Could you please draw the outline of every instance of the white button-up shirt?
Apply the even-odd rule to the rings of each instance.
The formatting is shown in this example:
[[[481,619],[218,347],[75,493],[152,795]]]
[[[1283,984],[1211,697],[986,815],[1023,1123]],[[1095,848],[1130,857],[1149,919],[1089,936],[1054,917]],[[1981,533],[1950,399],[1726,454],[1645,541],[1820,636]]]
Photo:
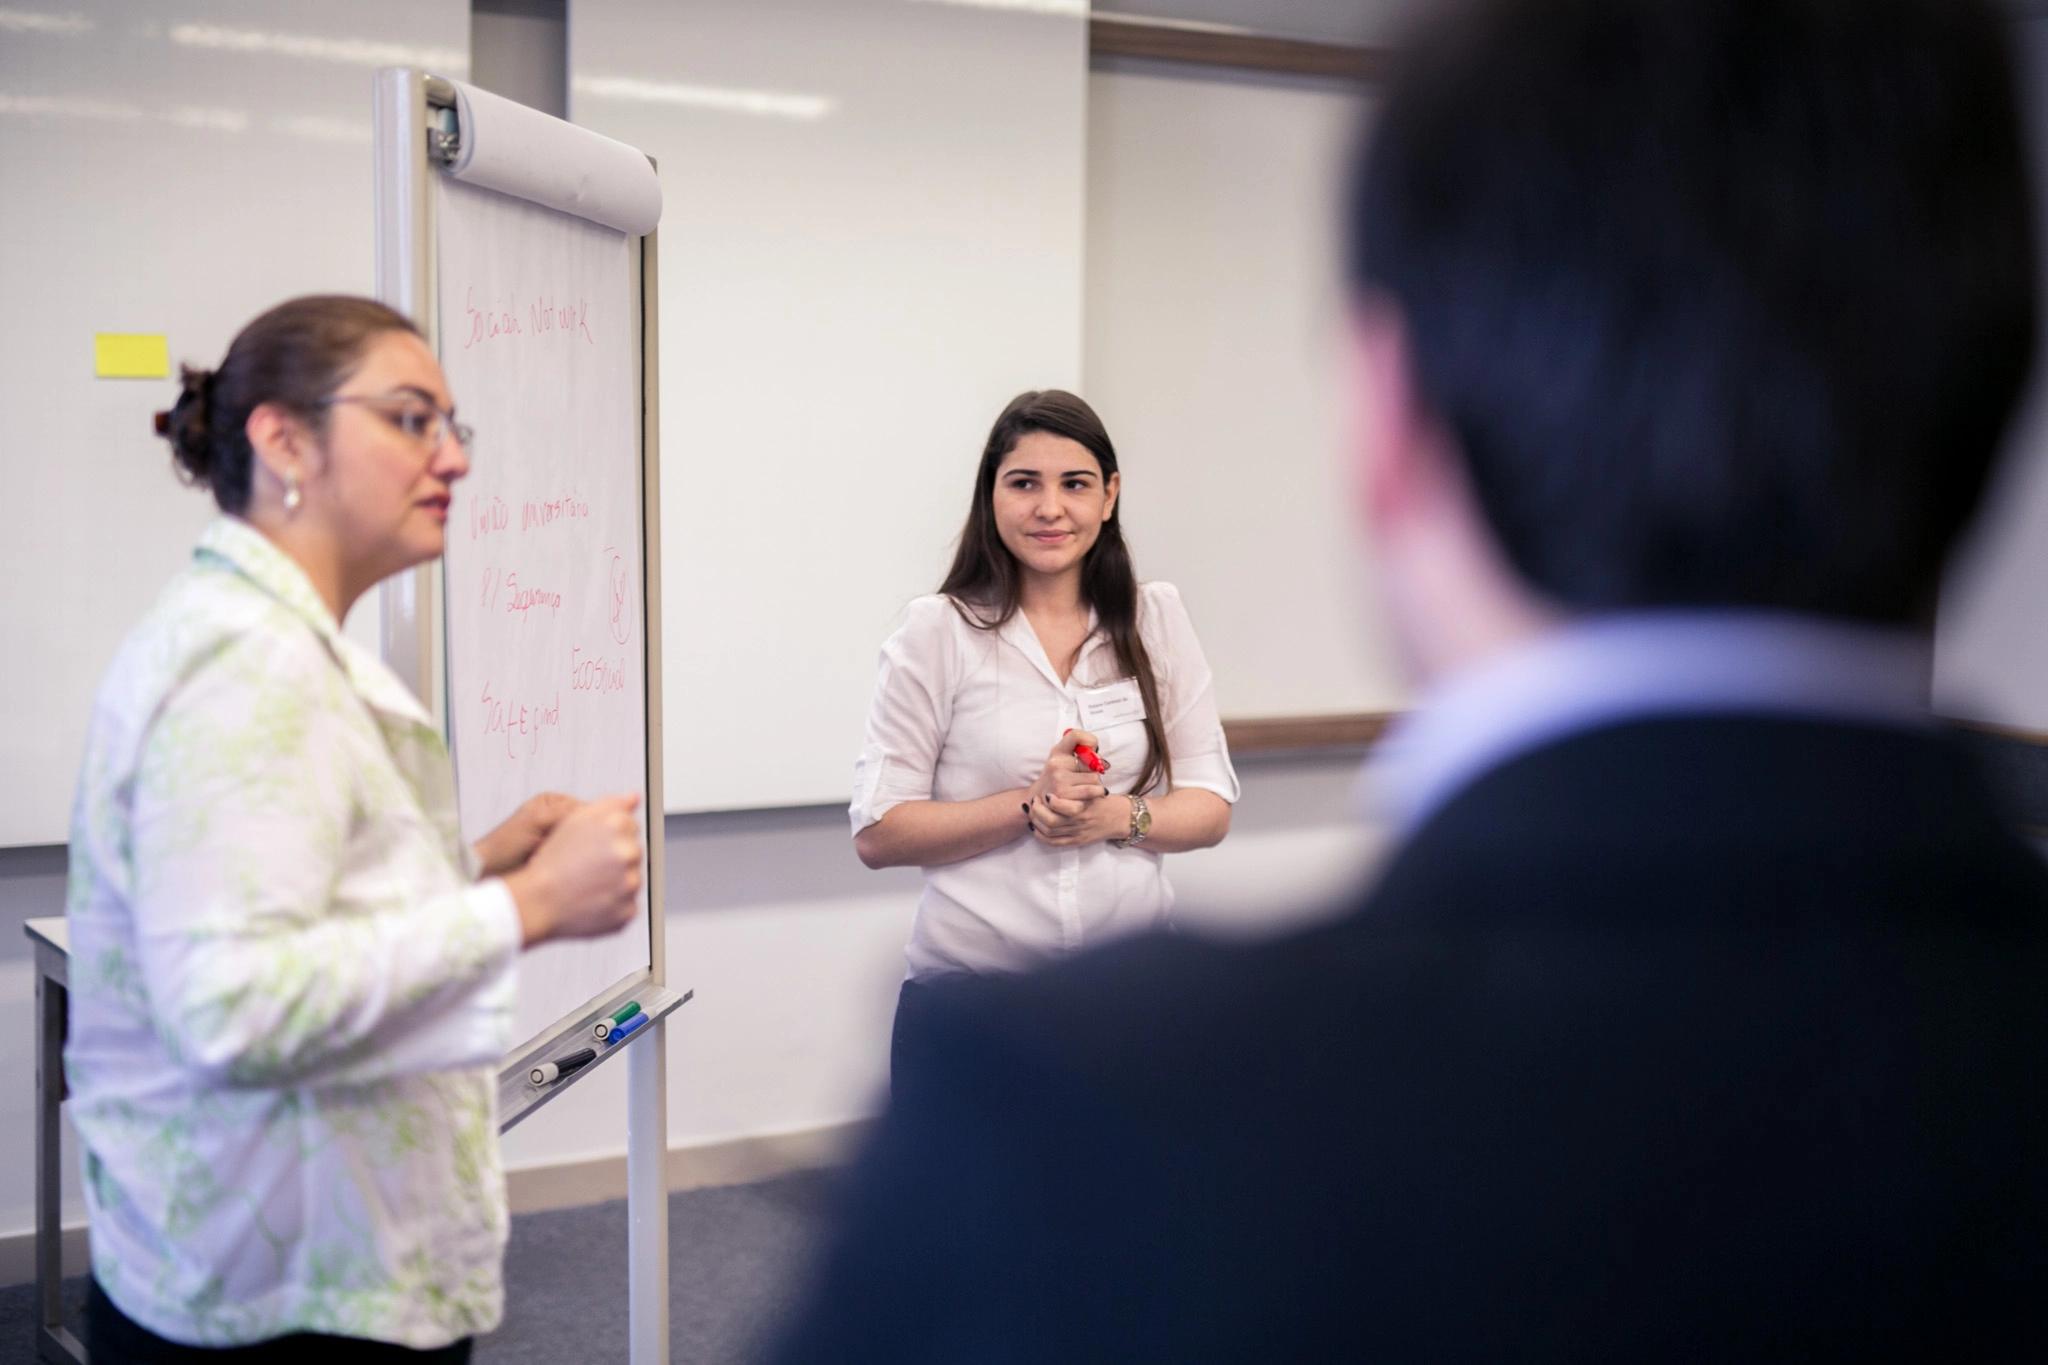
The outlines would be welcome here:
[[[205,532],[192,563],[121,646],[95,702],[70,839],[70,1111],[82,1141],[94,1274],[123,1313],[163,1337],[214,1347],[305,1330],[435,1348],[498,1323],[507,1215],[497,1140],[493,1065],[510,1044],[519,921],[502,881],[473,882],[473,857],[458,830],[452,773],[439,733],[398,678],[346,638],[298,566],[246,523],[223,518]]]
[[[1067,681],[1061,681],[1021,609],[994,632],[971,626],[948,598],[933,594],[911,602],[902,625],[885,643],[849,812],[856,835],[898,804],[914,801],[963,802],[1032,784],[1063,731],[1081,727],[1080,693],[1119,680],[1115,649],[1094,622]],[[924,870],[925,884],[906,954],[912,979],[953,971],[1011,971],[1118,935],[1159,925],[1169,914],[1173,895],[1159,855],[1142,845],[1120,849],[1104,841],[1076,848],[1050,847],[1031,837],[1019,811],[1017,838],[973,858]],[[1175,788],[1202,788],[1234,803],[1240,793],[1218,716],[1213,679],[1177,590],[1168,583],[1148,583],[1139,592],[1138,630],[1153,666]],[[1148,742],[1141,718],[1095,729],[1109,771],[1104,780],[1111,793],[1128,793],[1147,757]]]

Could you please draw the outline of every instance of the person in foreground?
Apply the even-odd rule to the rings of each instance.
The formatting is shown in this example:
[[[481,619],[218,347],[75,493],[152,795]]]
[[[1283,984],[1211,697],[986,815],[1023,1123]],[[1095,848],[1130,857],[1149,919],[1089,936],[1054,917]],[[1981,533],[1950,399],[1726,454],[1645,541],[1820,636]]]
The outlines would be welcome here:
[[[192,561],[123,643],[96,698],[69,843],[70,1020],[65,1062],[72,1118],[81,1138],[93,1261],[85,1330],[94,1361],[468,1359],[472,1337],[498,1323],[507,1214],[496,1135],[495,1064],[512,1043],[513,969],[522,944],[612,932],[632,917],[643,861],[635,798],[536,797],[472,849],[460,837],[449,757],[430,718],[396,676],[340,632],[350,604],[382,578],[440,555],[452,485],[468,471],[467,438],[432,353],[403,316],[364,298],[304,297],[268,310],[239,333],[218,371],[186,371],[183,396],[158,422],[185,477],[210,487],[223,514],[201,536]]]
[[[891,1111],[850,1179],[839,1238],[778,1354],[792,1361],[1604,1360],[2041,1356],[2048,1280],[2048,870],[2005,823],[1964,755],[1926,716],[1930,618],[1943,565],[1977,503],[2030,364],[2035,259],[2010,60],[1997,14],[1970,0],[1487,0],[1435,7],[1408,45],[1355,174],[1350,223],[1359,406],[1356,495],[1424,702],[1388,746],[1402,845],[1345,917],[1262,946],[1140,938],[1024,976],[937,989],[927,1018],[929,1082]]]

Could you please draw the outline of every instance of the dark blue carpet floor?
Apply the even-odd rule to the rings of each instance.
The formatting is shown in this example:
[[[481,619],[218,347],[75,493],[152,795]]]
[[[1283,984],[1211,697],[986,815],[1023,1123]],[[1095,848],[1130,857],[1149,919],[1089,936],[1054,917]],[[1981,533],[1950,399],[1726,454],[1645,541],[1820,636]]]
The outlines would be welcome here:
[[[715,1365],[753,1360],[764,1338],[788,1306],[822,1238],[832,1175],[807,1172],[753,1185],[679,1193],[670,1198],[671,1358],[679,1365]],[[627,1228],[623,1201],[514,1218],[507,1263],[507,1304],[504,1325],[478,1346],[477,1365],[618,1365],[627,1360]],[[0,1365],[35,1362],[33,1285],[0,1287]],[[66,1282],[67,1315],[75,1332],[82,1311],[84,1280]]]

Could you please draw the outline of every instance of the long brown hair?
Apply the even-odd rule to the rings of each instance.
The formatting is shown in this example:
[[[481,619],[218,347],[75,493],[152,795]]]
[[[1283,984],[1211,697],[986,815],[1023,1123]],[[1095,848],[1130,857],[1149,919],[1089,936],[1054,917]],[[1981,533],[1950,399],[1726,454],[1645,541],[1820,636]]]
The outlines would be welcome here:
[[[1084,400],[1064,390],[1041,390],[1022,393],[1007,405],[992,426],[979,465],[971,505],[951,566],[940,588],[973,627],[995,631],[1017,613],[1021,601],[1021,577],[1016,559],[1002,541],[995,523],[993,504],[997,469],[1026,433],[1039,431],[1076,441],[1095,457],[1105,484],[1119,471],[1115,451],[1101,419]],[[1144,703],[1149,754],[1131,791],[1143,793],[1162,780],[1171,785],[1171,766],[1154,670],[1137,628],[1137,582],[1120,526],[1121,497],[1082,563],[1081,597],[1096,613],[1099,630],[1108,636],[1123,674],[1136,678]]]

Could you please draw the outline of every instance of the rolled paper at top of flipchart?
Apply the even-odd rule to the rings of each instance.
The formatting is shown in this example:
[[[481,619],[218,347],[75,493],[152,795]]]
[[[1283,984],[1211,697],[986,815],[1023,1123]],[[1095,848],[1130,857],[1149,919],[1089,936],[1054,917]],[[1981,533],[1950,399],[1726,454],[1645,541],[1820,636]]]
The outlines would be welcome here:
[[[452,81],[456,94],[460,149],[448,173],[458,180],[546,206],[637,237],[653,230],[661,216],[662,194],[658,176],[645,155],[631,146],[467,84]]]

